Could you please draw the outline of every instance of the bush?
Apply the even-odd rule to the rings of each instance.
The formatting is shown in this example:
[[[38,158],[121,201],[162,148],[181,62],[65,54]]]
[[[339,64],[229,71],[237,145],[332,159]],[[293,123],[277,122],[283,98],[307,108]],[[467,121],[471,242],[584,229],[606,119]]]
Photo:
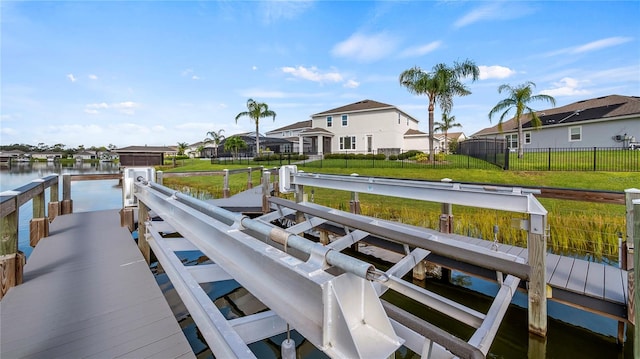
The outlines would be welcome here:
[[[412,158],[419,154],[423,154],[423,152],[416,150],[412,150],[405,152],[398,155],[398,159],[401,160]]]
[[[396,155],[390,155],[388,159],[391,161],[394,161],[398,160],[398,156]]]
[[[336,159],[357,160],[386,160],[386,154],[365,154],[343,153],[332,153],[330,154],[325,154],[323,159]]]
[[[295,161],[307,160],[309,156],[302,154],[304,155],[296,154],[270,154],[268,155],[257,156],[252,159],[256,162],[273,161],[286,161],[290,160]]]
[[[415,155],[415,160],[418,162],[427,162],[429,158],[429,156],[427,154],[423,153],[419,153]]]

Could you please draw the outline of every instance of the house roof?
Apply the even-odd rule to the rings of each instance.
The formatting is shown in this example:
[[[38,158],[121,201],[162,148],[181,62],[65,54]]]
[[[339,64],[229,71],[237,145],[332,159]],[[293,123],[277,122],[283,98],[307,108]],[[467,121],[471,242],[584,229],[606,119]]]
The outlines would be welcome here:
[[[304,136],[305,135],[320,135],[318,134],[327,135],[333,136],[334,134],[331,132],[327,130],[322,128],[316,127],[317,128],[313,128],[302,131],[300,134]]]
[[[604,120],[613,119],[623,116],[634,115],[640,115],[640,97],[634,96],[611,95],[579,101],[563,106],[544,110],[536,112],[544,126],[574,123],[583,121],[600,119]],[[502,132],[509,132],[517,128],[517,122],[514,118],[502,123]],[[486,128],[474,134],[473,136],[493,134],[499,133],[497,124],[496,126]],[[530,120],[527,116],[521,119],[523,128],[531,128]]]
[[[275,132],[292,130],[296,129],[311,128],[312,124],[312,120],[304,120],[306,121],[301,121],[279,128],[267,132],[267,134],[270,133]]]
[[[115,150],[116,153],[129,153],[133,152],[144,153],[156,153],[175,152],[176,150],[170,147],[160,146],[129,146],[121,148]]]
[[[351,104],[339,107],[329,110],[312,115],[317,116],[339,113],[341,114],[345,113],[363,111],[367,110],[382,109],[391,109],[395,108],[395,106],[371,100],[366,99]]]
[[[412,129],[408,129],[404,134],[404,136],[419,135],[427,135],[427,133],[418,130]]]

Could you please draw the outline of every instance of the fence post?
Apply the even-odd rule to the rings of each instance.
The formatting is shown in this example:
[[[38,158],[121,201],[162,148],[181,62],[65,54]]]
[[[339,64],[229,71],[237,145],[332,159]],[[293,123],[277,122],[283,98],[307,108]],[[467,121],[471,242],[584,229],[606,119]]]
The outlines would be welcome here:
[[[507,147],[505,147],[505,159],[504,164],[505,162],[504,168],[505,170],[509,170],[510,168],[510,149]]]
[[[224,172],[223,187],[223,198],[228,198],[230,194],[229,183],[229,171],[228,169],[224,169],[223,172]]]
[[[35,180],[32,182],[41,182],[40,187],[40,193],[34,196],[32,200],[32,205],[33,209],[32,218],[29,223],[30,232],[30,246],[35,247],[40,239],[49,235],[49,222],[45,215],[46,200],[45,199],[45,192],[43,180]]]
[[[596,171],[597,165],[597,147],[593,147],[593,171]]]
[[[640,248],[640,199],[636,199],[632,201],[634,215],[633,218],[634,248]],[[634,314],[634,320],[636,324],[636,327],[634,331],[634,357],[636,358],[640,357],[640,331],[637,326],[640,321],[640,311],[636,310]],[[636,303],[640,303],[640,291],[634,291],[634,295],[632,300],[633,306]],[[633,269],[634,278],[640,278],[640,265],[634,265],[634,271]],[[640,251],[634,251],[634,260],[636,264],[640,261]]]
[[[54,220],[56,216],[60,214],[59,190],[59,182],[57,181],[51,185],[49,189],[50,195],[50,200],[48,206],[48,218],[51,223]]]
[[[63,198],[61,212],[62,215],[69,214],[73,213],[73,202],[71,198],[71,174],[63,174]]]
[[[546,337],[547,331],[547,311],[546,282],[546,246],[547,216],[536,214],[529,216],[528,247],[528,263],[531,269],[528,292],[528,312],[529,332],[542,337]]]

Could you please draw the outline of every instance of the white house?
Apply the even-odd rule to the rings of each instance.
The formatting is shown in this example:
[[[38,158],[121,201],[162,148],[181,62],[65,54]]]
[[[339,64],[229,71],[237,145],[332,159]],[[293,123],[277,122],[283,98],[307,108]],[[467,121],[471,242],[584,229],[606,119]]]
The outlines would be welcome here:
[[[266,132],[265,135],[270,138],[278,138],[286,140],[290,142],[289,146],[282,144],[279,152],[306,153],[311,151],[311,140],[307,138],[303,145],[303,148],[300,148],[300,144],[299,137],[302,132],[312,129],[312,120],[307,120],[305,121],[300,121],[293,124],[282,127]]]
[[[631,96],[610,95],[576,102],[565,106],[548,109],[537,112],[542,124],[538,129],[534,128],[528,117],[521,119],[523,130],[523,148],[566,148],[589,147],[612,147],[629,148],[640,141],[640,97]],[[505,138],[510,149],[518,149],[517,126],[515,118],[503,123],[502,131],[498,131],[498,125],[486,128],[471,136],[475,138]]]
[[[394,106],[371,100],[364,100],[355,103],[314,114],[311,118],[311,128],[299,132],[299,152],[305,139],[310,140],[311,151],[318,154],[331,153],[382,153],[391,154],[413,149],[428,151],[428,136],[418,130],[418,121],[411,116]]]

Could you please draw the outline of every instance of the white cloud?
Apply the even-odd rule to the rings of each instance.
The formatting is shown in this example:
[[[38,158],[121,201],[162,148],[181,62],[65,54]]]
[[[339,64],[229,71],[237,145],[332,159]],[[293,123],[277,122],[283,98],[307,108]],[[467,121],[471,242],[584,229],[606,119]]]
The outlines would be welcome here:
[[[93,74],[89,74],[91,75],[88,75],[88,78],[91,80],[96,80],[98,79],[97,75]]]
[[[412,47],[406,49],[399,55],[402,57],[415,57],[422,56],[435,50],[441,46],[442,42],[440,41],[435,41],[428,44]]]
[[[72,83],[77,81],[77,80],[73,74],[71,73],[69,74],[66,75],[66,76]]]
[[[589,91],[578,88],[582,85],[581,81],[568,77],[563,77],[560,81],[553,83],[554,88],[543,90],[539,93],[555,97],[569,96],[580,95],[585,95],[589,94]]]
[[[102,110],[113,109],[121,113],[128,115],[132,115],[135,113],[135,109],[141,105],[137,103],[130,101],[126,101],[124,102],[114,103],[108,104],[104,102],[100,103],[96,103],[90,104],[85,105],[85,112],[91,114],[98,114]]]
[[[464,27],[481,21],[496,20],[508,20],[521,17],[533,12],[533,9],[526,4],[513,2],[493,2],[474,9],[463,16],[456,21],[453,26],[456,28]]]
[[[478,66],[480,73],[479,78],[480,80],[491,79],[503,79],[512,76],[517,72],[509,68],[497,65],[492,66]]]
[[[252,65],[252,70],[256,71],[258,68],[258,67],[254,65],[253,67]]]
[[[611,37],[595,41],[579,46],[575,48],[570,52],[574,53],[581,53],[599,50],[605,48],[622,44],[634,40],[629,37]]]
[[[194,75],[192,76],[192,80],[199,80],[202,78],[198,77],[200,76]]]
[[[267,2],[257,2],[261,7],[260,13],[262,13],[264,17],[264,22],[269,23],[282,19],[291,19],[296,17],[300,14],[304,12],[313,5],[313,1],[269,1]]]
[[[367,35],[356,33],[344,41],[339,43],[334,46],[331,52],[333,56],[350,58],[360,62],[372,62],[381,59],[390,54],[396,49],[398,40],[394,37],[385,33],[380,33],[372,35]]]
[[[352,79],[344,83],[343,87],[348,88],[355,88],[359,87],[360,83]]]
[[[315,67],[307,68],[303,66],[299,66],[297,67],[282,67],[281,70],[285,73],[293,75],[295,77],[315,82],[323,83],[326,82],[342,82],[343,78],[341,74],[337,72],[333,71],[326,72],[322,73]]]

